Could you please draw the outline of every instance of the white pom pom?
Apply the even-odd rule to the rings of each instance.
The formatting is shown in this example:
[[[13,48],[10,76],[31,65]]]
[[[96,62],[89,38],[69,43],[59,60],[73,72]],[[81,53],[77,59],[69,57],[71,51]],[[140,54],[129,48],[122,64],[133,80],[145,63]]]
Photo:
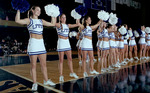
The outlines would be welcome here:
[[[52,17],[56,17],[59,16],[60,13],[59,8],[60,7],[53,5],[55,4],[49,4],[44,7],[47,15]]]
[[[122,34],[120,35],[125,35],[127,32],[126,28],[123,26],[121,26],[118,31]]]
[[[109,13],[105,11],[102,10],[98,12],[98,18],[102,20],[107,21],[109,17]]]
[[[114,25],[118,23],[118,18],[116,17],[110,17],[108,21],[111,25]]]
[[[132,37],[133,35],[132,30],[128,30],[129,37]]]
[[[128,41],[129,38],[129,35],[128,33],[125,37]]]
[[[72,32],[70,32],[69,35],[70,38],[72,38]]]
[[[77,32],[75,31],[73,31],[69,33],[69,36],[70,38],[75,37],[77,36]]]
[[[117,14],[110,13],[110,16],[108,22],[112,25],[114,25],[118,23],[118,19],[116,15]]]
[[[139,34],[135,29],[134,32],[135,37],[139,37]]]
[[[81,17],[82,16],[78,14],[75,10],[74,8],[71,12],[71,16],[75,19],[80,19]]]
[[[150,27],[146,27],[145,30],[146,33],[150,33]]]

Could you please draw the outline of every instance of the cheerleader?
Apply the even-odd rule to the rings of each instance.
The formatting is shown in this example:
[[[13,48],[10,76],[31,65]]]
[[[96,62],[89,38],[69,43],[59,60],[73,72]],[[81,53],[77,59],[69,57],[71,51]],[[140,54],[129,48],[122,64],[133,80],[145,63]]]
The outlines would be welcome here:
[[[117,49],[117,45],[115,39],[115,35],[116,37],[115,31],[117,31],[115,27],[117,26],[108,25],[108,28],[107,29],[109,33],[109,38],[110,50],[110,54],[109,58],[110,58],[109,62],[110,62],[109,68],[110,70],[113,69],[112,66],[116,67],[120,67],[121,66],[117,65],[117,53],[115,52],[119,52],[115,49]]]
[[[84,32],[84,37],[82,41],[82,45],[81,48],[83,56],[82,60],[83,72],[84,70],[83,76],[86,77],[88,76],[86,69],[86,59],[88,53],[90,60],[90,74],[100,74],[95,70],[94,69],[93,59],[94,59],[93,53],[92,38],[92,31],[94,31],[100,24],[100,20],[96,25],[90,26],[89,26],[91,23],[91,17],[87,16],[85,16],[83,20],[83,25],[79,27],[81,28],[79,29],[83,30],[81,31]]]
[[[146,54],[148,60],[150,57],[149,53],[150,51],[150,33],[148,33],[146,39],[147,43],[146,50]]]
[[[104,23],[101,25],[103,25],[101,29],[103,39],[102,44],[102,49],[101,47],[102,52],[101,59],[101,72],[106,72],[107,68],[106,70],[107,66],[107,60],[109,52],[110,47],[109,44],[109,39],[108,30],[106,28],[106,22],[102,22]],[[100,46],[99,45],[99,47],[100,47]]]
[[[129,56],[131,63],[134,59],[138,60],[137,53],[137,47],[134,34],[132,31],[132,28],[129,28],[128,33],[129,31]],[[134,56],[135,56],[133,60],[132,52],[134,48]]]
[[[102,34],[98,28],[97,33],[98,40],[96,45],[97,49],[98,60],[100,63],[101,51],[102,39]]]
[[[124,38],[124,51],[125,57],[125,61],[129,61],[128,56],[128,45],[127,38]],[[124,24],[125,29],[126,27],[127,32],[128,32],[128,28],[127,24]],[[127,33],[127,34],[128,34],[129,33]]]
[[[27,25],[28,30],[30,35],[30,37],[27,50],[28,54],[30,58],[31,66],[31,74],[33,81],[32,90],[35,91],[36,91],[38,86],[36,82],[37,82],[36,77],[36,66],[37,58],[39,58],[41,66],[41,68],[44,78],[44,85],[55,85],[55,83],[54,83],[50,80],[48,80],[47,70],[46,63],[46,50],[44,44],[42,33],[43,33],[43,25],[46,26],[55,26],[55,24],[56,18],[52,18],[52,22],[51,23],[46,21],[42,19],[38,19],[38,15],[39,17],[41,13],[41,10],[39,6],[33,6],[28,12],[28,18],[22,19],[20,19],[20,10],[18,10],[16,15],[15,20],[16,22],[23,25]]]
[[[144,30],[145,30],[145,26],[143,26],[145,25],[141,26],[141,33],[139,42],[138,42],[140,46],[140,61],[142,59],[146,59],[145,55],[146,49],[146,41],[145,40],[146,34]]]
[[[77,79],[79,77],[74,73],[73,69],[72,58],[71,48],[70,43],[68,38],[69,28],[73,28],[79,26],[78,24],[66,24],[66,15],[64,14],[63,13],[60,17],[60,23],[56,23],[56,27],[58,35],[57,48],[58,53],[59,57],[59,66],[58,64],[59,68],[60,75],[59,80],[60,82],[64,82],[63,71],[63,67],[64,53],[67,55],[68,63],[70,71],[71,71],[70,76],[71,77],[73,77]]]
[[[119,48],[118,46],[120,56],[119,57],[120,61],[120,65],[126,65],[126,62],[124,60],[124,36],[122,36],[119,32],[119,41],[120,39],[119,44]]]
[[[81,47],[83,36],[82,30],[81,32],[80,29],[76,37],[78,40],[77,44],[76,45],[77,49],[78,47],[78,53],[79,65],[82,64],[82,60],[81,56],[82,54]]]

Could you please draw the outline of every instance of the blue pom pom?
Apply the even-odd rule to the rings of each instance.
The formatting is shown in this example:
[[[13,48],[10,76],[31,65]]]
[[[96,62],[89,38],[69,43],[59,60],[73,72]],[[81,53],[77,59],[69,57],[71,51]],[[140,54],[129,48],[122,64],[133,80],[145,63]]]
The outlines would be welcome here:
[[[82,16],[85,16],[86,15],[88,11],[87,12],[87,8],[82,5],[79,5],[76,9],[75,7],[75,11]]]
[[[21,13],[25,12],[29,9],[30,5],[26,0],[12,0],[11,3],[11,4],[13,8],[14,9],[16,10],[20,10]]]
[[[137,31],[139,34],[140,36],[142,33],[141,29],[138,29]]]

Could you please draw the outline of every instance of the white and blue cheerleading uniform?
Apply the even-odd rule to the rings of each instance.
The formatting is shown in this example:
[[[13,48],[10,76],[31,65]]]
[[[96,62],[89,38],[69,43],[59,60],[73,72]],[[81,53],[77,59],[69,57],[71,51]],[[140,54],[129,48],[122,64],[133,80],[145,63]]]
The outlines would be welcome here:
[[[136,44],[134,33],[133,32],[133,36],[129,37],[131,38],[129,41],[129,46],[135,46]]]
[[[138,43],[143,45],[146,44],[145,37],[146,33],[144,31],[140,31],[143,33],[140,35],[140,39]]]
[[[150,34],[148,34],[146,38],[147,42],[147,46],[150,46]]]
[[[110,48],[109,41],[102,41],[102,48],[101,48],[103,52],[105,50],[109,50]],[[107,29],[104,29],[102,32],[102,37],[104,38],[108,38],[109,40],[109,37]]]
[[[28,43],[27,52],[29,55],[34,55],[45,54],[46,53],[45,44],[44,46],[44,41],[45,40],[41,39],[30,38]],[[43,33],[43,23],[41,19],[30,19],[30,23],[27,27],[30,34],[35,34],[42,35]]]
[[[57,45],[57,51],[60,52],[67,51],[71,50],[71,48],[70,44],[69,39],[64,39],[58,38]],[[69,32],[69,28],[67,24],[61,24],[61,27],[60,28],[56,28],[57,32],[57,34],[64,37],[68,37]]]
[[[109,39],[110,48],[117,48],[117,45],[115,40],[115,36],[114,32],[110,32],[112,33],[109,33],[109,35],[110,41]]]
[[[92,40],[87,38],[83,37],[82,41],[81,50],[86,51],[93,51],[93,49]],[[86,26],[86,28],[82,30],[84,36],[87,36],[92,37],[92,30],[90,26]]]
[[[97,42],[96,47],[99,47],[100,50],[102,47],[102,33],[101,32],[96,36],[98,37],[98,41]]]
[[[83,36],[83,33],[81,32],[79,32],[79,39],[76,45],[76,48],[77,46],[80,50],[81,48]]]
[[[117,48],[121,49],[124,49],[124,36],[121,36],[120,39],[119,43],[119,47]]]

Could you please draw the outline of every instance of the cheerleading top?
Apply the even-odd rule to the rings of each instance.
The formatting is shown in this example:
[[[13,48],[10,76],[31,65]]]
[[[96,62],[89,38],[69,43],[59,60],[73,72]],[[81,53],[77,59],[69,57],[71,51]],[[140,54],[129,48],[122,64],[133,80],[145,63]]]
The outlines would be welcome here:
[[[114,39],[115,41],[115,36],[114,32],[110,32],[112,33],[109,33],[109,37],[110,39]]]
[[[103,39],[104,38],[110,39],[109,38],[109,37],[107,29],[104,29],[102,32]],[[104,40],[104,41],[105,41],[106,40]]]
[[[145,38],[146,34],[143,30],[142,33],[140,36],[141,38]]]
[[[79,32],[79,39],[82,40],[83,38],[83,33],[81,32]]]
[[[27,27],[27,28],[29,32],[29,33],[36,34],[40,35],[43,34],[43,23],[41,19],[31,19],[30,17],[30,23]]]
[[[148,34],[146,38],[149,42],[150,39],[150,34]]]
[[[57,32],[57,34],[64,37],[68,37],[69,32],[69,28],[67,24],[61,24],[61,27],[60,28],[56,28]]]
[[[86,28],[82,30],[84,36],[87,36],[92,37],[92,28],[90,26],[86,26]]]

